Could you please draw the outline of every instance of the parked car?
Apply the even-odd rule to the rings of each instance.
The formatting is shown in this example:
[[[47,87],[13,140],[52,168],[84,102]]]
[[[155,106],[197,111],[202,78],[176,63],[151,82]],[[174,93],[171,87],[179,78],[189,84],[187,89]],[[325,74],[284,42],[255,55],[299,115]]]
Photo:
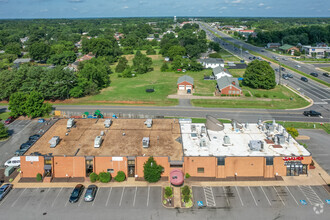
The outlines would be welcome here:
[[[36,134],[34,135],[33,135],[29,137],[29,141],[37,141],[40,137],[40,135]]]
[[[301,77],[301,80],[305,82],[308,82],[308,79],[305,77]]]
[[[282,78],[286,80],[288,80],[290,78],[286,75],[288,74],[282,74]]]
[[[318,74],[313,72],[314,73],[311,73],[309,74],[315,77],[318,77]]]
[[[328,73],[323,73],[323,76],[328,77],[330,77],[330,74]]]
[[[310,116],[308,117],[313,116],[322,116],[321,113],[317,112],[313,110],[309,110],[311,111],[305,111],[302,113],[306,116]]]
[[[281,71],[285,71],[285,68],[281,67]]]
[[[84,201],[89,202],[93,201],[95,197],[97,190],[98,189],[96,185],[89,185],[85,193],[84,200]]]
[[[298,68],[302,67],[300,65],[296,65],[297,69]]]
[[[4,165],[6,167],[10,166],[19,167],[20,165],[20,158],[19,156],[15,156],[5,162]]]
[[[20,147],[20,149],[26,149],[30,148],[33,144],[34,143],[36,142],[34,141],[29,141],[25,143],[23,143]]]
[[[280,70],[276,68],[275,71],[278,72]]]
[[[24,153],[29,149],[27,148],[23,148],[25,149],[20,149],[15,152],[16,157],[17,156],[21,156],[25,154]]]
[[[9,117],[5,120],[4,124],[7,125],[13,122],[15,119],[15,118],[11,116]]]
[[[293,74],[289,73],[285,74],[290,78],[293,78]]]
[[[84,186],[81,184],[77,184],[75,188],[73,190],[69,199],[69,202],[72,203],[76,203],[79,199],[84,189]]]
[[[4,185],[0,187],[0,201],[8,194],[13,187],[13,185],[11,184],[4,184]]]

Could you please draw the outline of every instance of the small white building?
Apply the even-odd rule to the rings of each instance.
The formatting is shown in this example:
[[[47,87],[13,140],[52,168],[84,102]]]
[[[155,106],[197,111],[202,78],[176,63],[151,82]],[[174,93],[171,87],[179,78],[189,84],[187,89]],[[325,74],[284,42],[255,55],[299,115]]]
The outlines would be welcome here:
[[[330,53],[330,47],[317,47],[307,46],[303,46],[302,49],[307,55],[312,56],[313,56],[314,53],[316,56],[317,57],[324,57],[325,55],[325,53]]]
[[[203,66],[205,68],[214,68],[219,66],[224,67],[224,60],[219,58],[208,58],[204,59],[200,59],[199,61]]]
[[[232,76],[229,72],[228,70],[221,66],[219,66],[214,68],[213,69],[213,74],[216,80],[226,76],[227,77],[232,77]]]

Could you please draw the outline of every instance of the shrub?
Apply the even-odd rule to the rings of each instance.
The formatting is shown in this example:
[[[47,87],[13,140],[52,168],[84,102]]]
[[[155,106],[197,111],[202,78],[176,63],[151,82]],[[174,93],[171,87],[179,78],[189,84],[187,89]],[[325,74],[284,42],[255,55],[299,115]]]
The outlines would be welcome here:
[[[251,94],[248,92],[246,92],[244,93],[245,97],[251,97]]]
[[[183,199],[185,203],[189,202],[190,198],[190,195],[183,195]]]
[[[99,176],[95,173],[93,173],[95,172],[91,173],[89,177],[90,177],[90,181],[93,183],[99,180]]]
[[[296,128],[291,127],[287,127],[289,128],[286,128],[286,131],[294,138],[298,136],[299,134],[299,133]]]
[[[155,182],[159,181],[161,177],[161,173],[163,172],[163,168],[162,166],[157,164],[153,157],[149,157],[148,162],[147,160],[144,164],[144,179],[149,182]]]
[[[190,174],[188,173],[187,174],[186,172],[185,177],[187,180],[190,176]]]
[[[110,173],[106,172],[102,172],[100,173],[99,174],[99,178],[100,182],[105,183],[107,183],[111,181],[111,177],[112,178]]]
[[[9,182],[12,182],[13,180],[13,178],[11,178],[10,177]]]
[[[182,189],[182,194],[185,195],[190,195],[190,190],[189,186],[185,185]]]
[[[263,96],[264,98],[268,98],[269,97],[268,94],[264,94]]]
[[[42,176],[39,172],[36,176],[36,180],[39,182],[42,181]]]
[[[124,172],[122,171],[118,171],[117,174],[114,179],[118,182],[123,182],[126,178],[126,176]]]
[[[173,192],[172,187],[165,187],[165,197],[167,198],[172,196],[173,194]]]
[[[257,93],[256,92],[255,97],[260,98],[261,98],[261,94]]]

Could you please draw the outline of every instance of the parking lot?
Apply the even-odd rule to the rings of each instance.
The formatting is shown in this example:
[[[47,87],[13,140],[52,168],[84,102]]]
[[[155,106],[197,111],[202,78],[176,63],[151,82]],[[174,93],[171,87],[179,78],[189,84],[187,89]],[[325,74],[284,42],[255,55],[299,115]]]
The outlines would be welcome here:
[[[15,121],[8,125],[6,125],[9,131],[11,136],[10,137],[7,141],[1,142],[0,143],[0,167],[2,167],[6,160],[7,160],[14,156],[15,151],[19,149],[20,145],[28,141],[29,136],[36,134],[41,134],[50,126],[45,123],[40,123],[39,124],[37,120],[15,120]]]
[[[83,195],[78,202],[73,204],[68,201],[73,188],[14,188],[3,201],[0,202],[0,212],[3,217],[15,219],[21,218],[28,219],[37,219],[41,217],[48,219],[67,219],[74,216],[84,219],[89,219],[94,216],[98,219],[102,219],[110,216],[114,219],[184,219],[188,217],[191,219],[216,219],[219,217],[243,217],[250,219],[260,216],[267,216],[272,217],[263,219],[272,219],[280,213],[284,217],[294,216],[298,219],[308,219],[317,217],[319,219],[327,219],[330,205],[325,201],[329,199],[329,193],[321,186],[260,186],[248,187],[223,186],[219,187],[193,187],[194,205],[192,209],[167,209],[161,206],[161,187],[111,187],[99,188],[94,201],[92,202],[83,202]],[[199,207],[197,202],[202,200],[203,206]]]

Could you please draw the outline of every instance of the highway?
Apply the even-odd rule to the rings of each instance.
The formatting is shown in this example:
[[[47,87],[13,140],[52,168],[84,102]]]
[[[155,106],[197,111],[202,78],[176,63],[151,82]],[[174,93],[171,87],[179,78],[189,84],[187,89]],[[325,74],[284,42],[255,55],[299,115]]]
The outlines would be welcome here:
[[[244,42],[234,38],[224,33],[213,28],[206,23],[199,23],[202,28],[205,30],[205,27],[203,28],[203,25],[205,25],[210,29],[219,35],[223,38],[237,45],[241,45],[246,49],[254,51],[270,58],[274,59],[274,55],[275,56],[280,58],[280,62],[291,67],[301,71],[307,74],[314,72],[319,74],[318,78],[326,82],[330,83],[330,77],[326,77],[321,74],[325,71],[320,71],[316,69],[313,65],[309,64],[305,64],[301,62],[297,62],[296,60],[289,58],[288,57],[284,55],[284,56],[270,52],[270,51],[265,50],[265,48],[255,46]],[[298,65],[301,67],[297,68],[297,66]]]
[[[323,85],[308,78],[308,82],[300,81],[301,75],[297,73],[287,69],[281,73],[291,73],[294,77],[287,80],[280,77],[279,76],[280,72],[276,72],[277,82],[280,78],[281,84],[285,84],[298,91],[302,94],[307,96],[313,100],[314,104],[312,109],[319,111],[323,113],[330,111],[330,104],[329,106],[330,98],[330,88]],[[259,53],[263,53],[263,55],[271,57],[275,54],[268,52],[261,52],[262,48],[256,47],[246,43],[242,42],[220,32],[209,26],[207,30],[204,26],[199,23],[201,28],[206,31],[208,37],[212,40],[219,43],[221,47],[227,50],[237,56],[242,58],[247,62],[251,62],[250,58],[255,56],[243,51],[238,48],[217,37],[211,32],[208,29],[210,29],[215,32],[221,36],[225,39],[234,43],[242,46],[248,49]],[[279,69],[279,66],[277,64],[271,63],[272,69]],[[208,24],[202,23],[206,26]]]

